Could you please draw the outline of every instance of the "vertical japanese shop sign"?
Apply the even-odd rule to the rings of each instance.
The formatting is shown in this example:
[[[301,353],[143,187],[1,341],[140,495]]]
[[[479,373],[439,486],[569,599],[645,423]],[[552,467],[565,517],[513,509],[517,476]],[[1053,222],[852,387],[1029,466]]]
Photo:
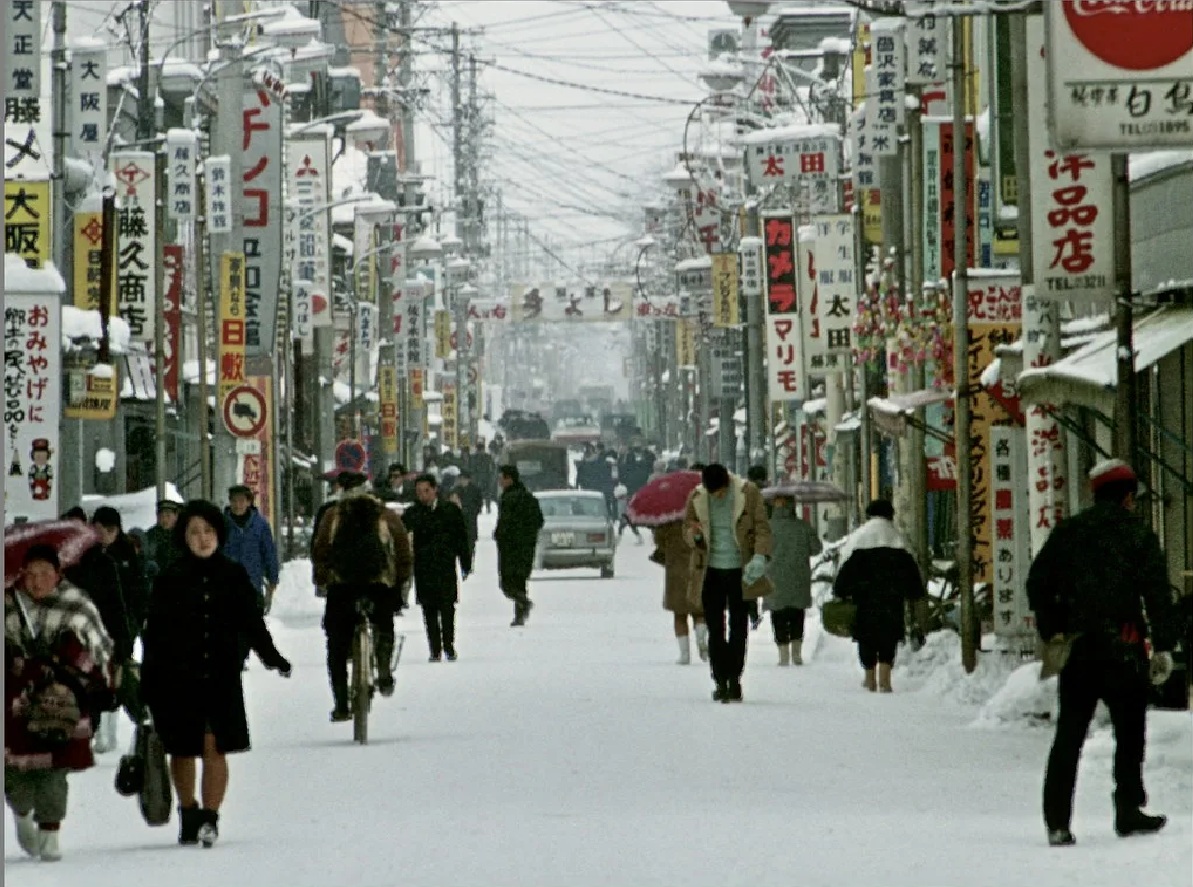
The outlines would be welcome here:
[[[310,327],[327,327],[332,325],[331,295],[330,232],[327,211],[311,211],[316,207],[327,205],[330,199],[328,134],[320,132],[293,137],[290,142],[290,190],[299,206],[292,233],[296,240],[292,274],[294,281],[306,281],[304,300],[309,302]]]
[[[905,44],[907,56],[907,70],[906,79],[909,84],[924,85],[948,82],[949,76],[949,18],[945,16],[934,14],[935,0],[919,0],[905,3],[908,16],[905,34]]]
[[[181,326],[184,267],[184,247],[178,244],[167,244],[163,248],[164,283],[165,287],[162,320],[165,324],[164,333],[164,369],[165,391],[172,402],[178,403],[179,351],[181,344]]]
[[[740,322],[738,287],[738,258],[736,253],[720,253],[712,255],[713,319],[714,327],[726,329],[738,326]]]
[[[74,156],[89,163],[97,171],[103,170],[103,156],[108,133],[107,96],[107,47],[95,38],[83,38],[73,46],[69,75],[71,101],[69,106],[70,150]]]
[[[392,455],[398,453],[398,393],[397,370],[394,366],[382,365],[378,369],[379,397],[382,449],[385,454]]]
[[[222,405],[229,392],[246,381],[245,357],[245,258],[242,254],[228,252],[220,257],[220,294],[218,324],[218,346],[219,368],[217,380],[217,403]]]
[[[993,470],[990,431],[993,426],[1014,424],[1007,413],[981,385],[981,374],[995,358],[995,350],[999,345],[1010,344],[1019,338],[1022,327],[1023,300],[1019,276],[1014,272],[995,274],[986,272],[969,277],[968,308],[968,323],[970,339],[967,388],[971,393],[971,432],[968,444],[972,454],[971,488],[972,498],[971,524],[974,536],[973,559],[973,582],[992,582],[994,527],[991,479]],[[1022,485],[1022,474],[1015,481]]]
[[[275,346],[282,249],[281,201],[282,197],[282,102],[263,88],[250,88],[245,91],[242,117],[243,177],[237,192],[243,214],[245,354],[251,356],[272,354]]]
[[[410,385],[411,405],[412,409],[418,410],[422,410],[425,404],[424,397],[424,370],[420,368],[409,370]],[[426,426],[426,417],[424,414],[424,435]]]
[[[1027,550],[1028,520],[1025,491],[1021,480],[1026,469],[1025,439],[1015,426],[999,425],[990,428],[989,435],[992,469],[990,488],[993,529],[990,572],[993,595],[994,633],[1000,637],[1011,638],[1034,635],[1034,619],[1026,595],[1026,576],[1030,561]]]
[[[942,255],[941,155],[940,150],[940,120],[926,120],[922,122],[923,162],[923,196],[924,216],[923,233],[924,281],[933,283],[941,279],[943,274]]]
[[[1055,145],[1063,151],[1079,148],[1127,152],[1188,147],[1193,141],[1193,9],[1187,1],[1160,2],[1141,0],[1053,0],[1044,4],[1048,45],[1047,80],[1051,105],[1050,117]]]
[[[814,250],[817,281],[817,309],[813,316],[818,321],[820,332],[824,338],[826,355],[825,369],[843,368],[852,349],[852,329],[855,321],[856,265],[854,246],[855,235],[853,217],[849,213],[814,217],[816,236]]]
[[[872,45],[871,63],[874,69],[874,82],[877,90],[866,98],[876,104],[876,122],[894,130],[903,125],[906,116],[905,97],[905,73],[906,51],[904,40],[905,21],[900,17],[879,17],[872,23],[870,29]],[[889,153],[897,153],[897,142],[895,151]]]
[[[174,128],[167,131],[166,138],[167,180],[168,185],[166,202],[167,217],[176,222],[190,222],[196,219],[198,143],[198,135],[192,130]]]
[[[227,234],[232,232],[231,182],[230,159],[226,154],[207,158],[204,162],[204,176],[206,185],[205,196],[205,210],[208,234]]]
[[[1043,26],[1039,16],[1028,16],[1028,111],[1029,141],[1032,160],[1032,198],[1033,250],[1036,294],[1041,298],[1086,302],[1113,301],[1115,293],[1115,272],[1112,201],[1113,183],[1109,153],[1054,150],[1047,124],[1048,113],[1044,77],[1045,66]],[[1193,9],[1189,10],[1189,28],[1193,34]],[[1188,119],[1193,121],[1193,105]]]
[[[110,164],[116,180],[118,249],[117,258],[117,298],[119,315],[129,324],[132,339],[148,343],[154,342],[157,296],[156,156],[150,152],[113,152],[110,156]]]
[[[406,373],[412,373],[425,365],[424,291],[421,280],[408,278],[403,285],[403,302],[404,324],[403,334],[400,341],[404,344],[401,354],[405,361]]]
[[[1025,418],[1027,449],[1027,484],[1031,551],[1037,553],[1055,525],[1066,515],[1068,494],[1068,464],[1065,451],[1063,431],[1056,417],[1056,406],[1036,402],[1028,407]],[[1056,328],[1053,321],[1061,306],[1057,301],[1041,298],[1034,288],[1024,287],[1024,323],[1023,364],[1025,368],[1043,367],[1051,363],[1050,354],[1060,352],[1047,338],[1047,331]]]
[[[41,3],[37,0],[9,0],[5,4],[3,33],[6,41],[6,76],[4,85],[6,137],[15,137],[22,142],[26,133],[24,126],[40,122],[41,70]],[[9,131],[9,124],[16,124],[16,131]]]
[[[255,506],[267,523],[274,525],[273,479],[271,472],[273,445],[273,421],[263,421],[260,430],[255,437],[249,439],[254,446],[242,447],[237,457],[239,482],[253,490]],[[272,390],[273,381],[271,376],[249,376],[245,381],[259,393],[265,406],[265,417],[273,416]]]
[[[74,307],[86,310],[96,310],[100,308],[102,242],[103,236],[102,213],[99,209],[100,202],[98,198],[85,198],[74,213],[72,222],[73,244],[73,272],[72,291]],[[109,286],[108,301],[108,316],[117,316],[116,288],[114,279]]]
[[[443,360],[450,358],[452,350],[451,341],[451,332],[452,320],[450,311],[441,309],[435,311],[434,321],[435,341],[435,358]]]
[[[816,253],[816,228],[812,224],[796,228],[796,264],[795,281],[801,321],[805,371],[810,375],[823,375],[830,367],[826,336],[821,323],[821,301]]]
[[[763,216],[762,223],[767,301],[766,314],[768,397],[772,403],[804,399],[807,393],[800,319],[800,304],[796,287],[796,242],[794,221],[791,215]]]
[[[974,132],[972,124],[966,123],[964,145],[960,146],[965,152],[964,166],[967,185],[966,190],[967,199],[963,218],[958,218],[956,212],[954,174],[954,153],[958,147],[953,136],[953,123],[939,123],[940,202],[941,234],[940,240],[942,277],[951,279],[955,265],[955,239],[958,225],[965,224],[967,232],[967,266],[973,268],[976,242],[976,189],[973,185],[975,155]]]
[[[51,209],[49,181],[38,181],[18,179],[7,179],[4,183],[5,195],[5,252],[20,255],[30,268],[40,268],[51,259]]]
[[[455,383],[442,383],[442,408],[441,443],[446,448],[456,450],[458,438],[457,413],[457,387]]]
[[[5,450],[10,455],[5,481],[5,516],[7,522],[50,520],[58,517],[59,429],[62,381],[60,303],[58,294],[22,294],[5,292],[4,322],[5,386]]]
[[[676,326],[676,360],[678,368],[694,368],[697,362],[696,347],[696,323],[690,319],[680,319]]]

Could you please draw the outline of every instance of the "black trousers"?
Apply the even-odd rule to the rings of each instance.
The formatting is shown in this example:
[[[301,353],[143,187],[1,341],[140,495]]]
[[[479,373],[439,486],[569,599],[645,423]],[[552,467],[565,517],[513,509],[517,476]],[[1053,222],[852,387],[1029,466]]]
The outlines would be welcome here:
[[[805,610],[800,608],[785,608],[771,611],[771,621],[776,645],[784,645],[796,640],[802,640],[804,635]]]
[[[528,600],[528,576],[508,571],[500,573],[499,580],[502,592],[508,598],[520,605],[525,605]]]
[[[395,642],[393,591],[384,585],[357,588],[336,585],[329,589],[323,622],[326,639],[327,664],[335,705],[346,709],[348,701],[348,667],[357,620],[355,605],[357,599],[366,598],[373,606],[369,617],[374,637],[375,659],[387,667]]]
[[[883,641],[875,642],[858,640],[857,645],[858,657],[863,668],[868,671],[874,669],[879,664],[891,665],[894,661],[898,644],[898,641]]]
[[[709,634],[709,655],[712,677],[717,682],[739,681],[744,669],[749,624],[748,607],[742,596],[742,570],[707,568],[702,589],[702,602]]]
[[[441,655],[444,650],[453,651],[455,636],[455,602],[447,602],[422,605],[424,620],[429,648],[432,655],[437,656]]]
[[[1047,765],[1043,794],[1044,817],[1048,829],[1069,828],[1079,759],[1098,700],[1104,701],[1109,711],[1115,736],[1113,774],[1115,783],[1114,802],[1118,809],[1138,808],[1147,804],[1143,781],[1148,683],[1145,658],[1140,644],[1136,650],[1124,647],[1117,651],[1082,636],[1074,642],[1069,658],[1058,680],[1058,716],[1056,732]]]

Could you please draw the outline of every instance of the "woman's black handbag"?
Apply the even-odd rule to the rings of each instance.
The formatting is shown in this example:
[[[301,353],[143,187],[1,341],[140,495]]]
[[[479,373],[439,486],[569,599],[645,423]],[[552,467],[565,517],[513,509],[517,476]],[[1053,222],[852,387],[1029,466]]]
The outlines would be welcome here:
[[[173,796],[165,750],[160,738],[150,721],[146,720],[138,724],[135,731],[132,750],[122,757],[116,772],[115,785],[117,792],[126,797],[138,796],[142,816],[147,824],[154,827],[169,824],[173,803]]]

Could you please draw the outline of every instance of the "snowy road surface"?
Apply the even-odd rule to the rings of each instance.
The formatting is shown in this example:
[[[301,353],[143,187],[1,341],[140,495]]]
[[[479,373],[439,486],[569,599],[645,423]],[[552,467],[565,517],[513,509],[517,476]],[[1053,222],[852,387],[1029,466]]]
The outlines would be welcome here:
[[[272,621],[279,647],[295,664],[288,683],[254,663],[246,682],[254,751],[231,758],[231,785],[216,849],[178,847],[176,822],[154,830],[143,825],[135,804],[112,790],[116,753],[71,782],[70,814],[61,834],[66,859],[54,865],[25,860],[16,846],[11,814],[7,814],[5,880],[20,887],[92,887],[254,885],[264,887],[508,885],[862,885],[1139,885],[1188,887],[1193,869],[1193,752],[1188,714],[1153,713],[1148,768],[1152,806],[1173,818],[1165,833],[1124,841],[1112,834],[1109,740],[1099,733],[1086,748],[1073,826],[1080,845],[1063,851],[1046,848],[1039,813],[1041,771],[1052,732],[1021,725],[973,727],[979,709],[962,701],[980,691],[945,680],[915,682],[898,667],[894,696],[864,695],[851,644],[811,632],[808,666],[780,670],[767,624],[752,635],[743,706],[713,704],[705,666],[677,667],[670,615],[660,609],[662,573],[628,535],[618,555],[618,579],[601,581],[592,570],[536,577],[531,590],[537,605],[526,629],[509,629],[510,607],[495,588],[494,551],[482,526],[478,573],[463,586],[457,663],[428,664],[420,618],[408,614],[398,624],[408,635],[395,697],[375,705],[367,748],[353,745],[350,725],[331,725],[317,601],[291,570],[279,591]]]

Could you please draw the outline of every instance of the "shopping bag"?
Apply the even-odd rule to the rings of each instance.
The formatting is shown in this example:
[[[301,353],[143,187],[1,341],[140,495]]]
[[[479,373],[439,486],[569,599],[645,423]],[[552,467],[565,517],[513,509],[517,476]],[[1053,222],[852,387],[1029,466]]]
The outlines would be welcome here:
[[[143,818],[148,825],[156,827],[169,824],[173,803],[173,796],[165,750],[159,735],[150,722],[145,722],[137,729],[145,731],[141,745],[143,752],[143,782],[139,795],[139,805]]]
[[[825,631],[837,637],[851,638],[857,611],[856,605],[850,601],[835,599],[830,599],[821,604],[821,615],[822,625]]]

